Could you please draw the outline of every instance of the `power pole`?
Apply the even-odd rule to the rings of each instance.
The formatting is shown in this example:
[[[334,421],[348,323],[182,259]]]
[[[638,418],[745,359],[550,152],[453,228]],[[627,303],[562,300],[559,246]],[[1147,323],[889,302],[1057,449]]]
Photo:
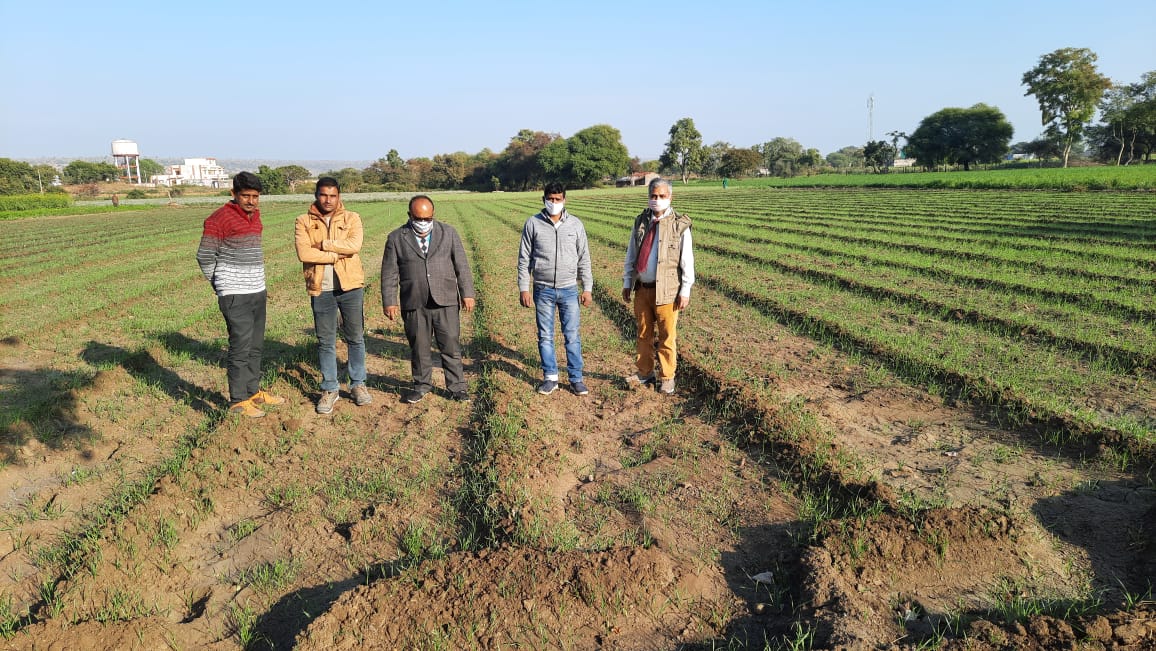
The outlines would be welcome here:
[[[873,121],[874,99],[873,93],[869,95],[867,103],[868,114],[867,129],[867,142],[869,143],[873,141]]]

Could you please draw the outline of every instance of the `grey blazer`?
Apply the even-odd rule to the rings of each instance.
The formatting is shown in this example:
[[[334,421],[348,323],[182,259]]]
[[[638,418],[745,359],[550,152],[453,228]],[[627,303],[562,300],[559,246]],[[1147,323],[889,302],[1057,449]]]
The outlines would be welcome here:
[[[392,305],[399,305],[404,311],[425,307],[430,300],[437,306],[458,305],[461,298],[474,298],[475,294],[470,267],[462,241],[454,228],[436,219],[431,230],[431,243],[428,254],[422,255],[413,230],[407,224],[392,231],[387,238],[381,266],[381,288],[383,308]]]

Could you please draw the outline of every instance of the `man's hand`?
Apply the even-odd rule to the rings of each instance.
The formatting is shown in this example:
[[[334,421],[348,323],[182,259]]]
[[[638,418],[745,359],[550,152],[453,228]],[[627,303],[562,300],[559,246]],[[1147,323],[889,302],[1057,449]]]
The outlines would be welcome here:
[[[529,308],[534,306],[532,292],[528,291],[520,291],[520,303],[522,307]]]
[[[676,299],[674,306],[676,310],[682,310],[686,309],[689,305],[690,301],[690,296],[685,296],[679,295]]]
[[[461,303],[462,308],[466,313],[470,313],[474,310],[476,302],[475,298],[462,298]]]
[[[400,305],[391,305],[385,307],[385,314],[387,318],[391,321],[396,320],[400,315]]]
[[[630,301],[632,290],[629,288],[624,288],[622,291],[622,295],[623,301],[629,303]]]
[[[592,294],[589,290],[581,293],[579,300],[580,305],[585,306],[589,306],[592,302]]]

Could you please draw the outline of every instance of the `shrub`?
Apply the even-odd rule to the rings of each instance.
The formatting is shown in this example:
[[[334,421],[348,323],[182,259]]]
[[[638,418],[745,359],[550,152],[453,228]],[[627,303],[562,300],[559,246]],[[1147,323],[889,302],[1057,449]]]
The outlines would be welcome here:
[[[0,197],[0,211],[18,211],[44,209],[66,208],[70,206],[72,202],[70,196],[66,194],[53,193],[49,194],[4,195]]]
[[[126,199],[142,199],[147,197],[147,193],[143,190],[138,188],[133,189],[128,191],[125,195]]]

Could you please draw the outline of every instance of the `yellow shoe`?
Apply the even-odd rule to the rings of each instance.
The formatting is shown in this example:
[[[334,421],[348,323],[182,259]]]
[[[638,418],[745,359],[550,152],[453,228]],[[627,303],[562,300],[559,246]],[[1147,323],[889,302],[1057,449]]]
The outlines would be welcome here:
[[[249,418],[259,418],[266,415],[264,411],[260,409],[253,403],[252,399],[248,399],[234,404],[229,409],[230,413],[242,415]]]
[[[254,405],[265,405],[276,406],[285,403],[285,398],[274,396],[262,390],[260,390],[249,399]]]

